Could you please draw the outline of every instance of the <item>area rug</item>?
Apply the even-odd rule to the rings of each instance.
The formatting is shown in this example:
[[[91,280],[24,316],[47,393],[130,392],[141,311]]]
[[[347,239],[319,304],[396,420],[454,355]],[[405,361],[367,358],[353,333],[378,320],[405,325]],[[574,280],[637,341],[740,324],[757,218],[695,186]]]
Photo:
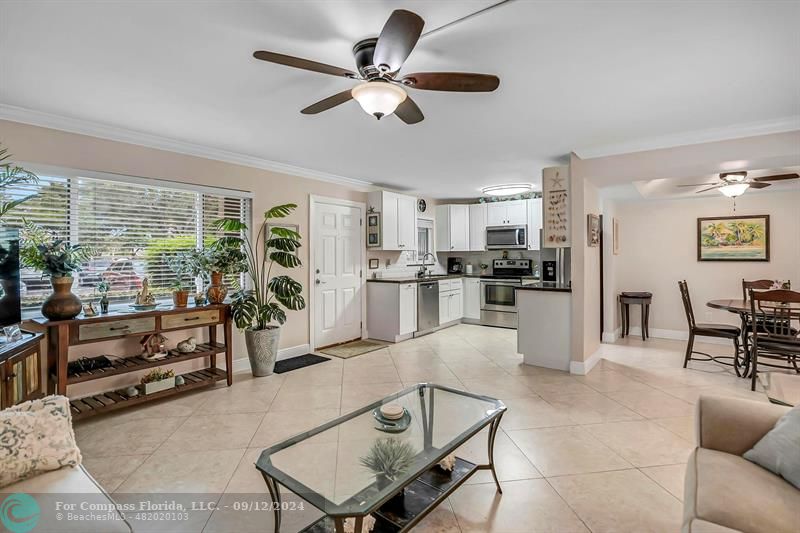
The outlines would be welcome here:
[[[331,355],[339,358],[346,359],[381,349],[386,346],[384,343],[362,339],[331,347],[322,349],[318,351],[327,355]]]
[[[297,356],[277,361],[274,368],[274,372],[279,374],[305,367],[325,362],[331,360],[328,358],[313,354],[304,354],[306,355]]]

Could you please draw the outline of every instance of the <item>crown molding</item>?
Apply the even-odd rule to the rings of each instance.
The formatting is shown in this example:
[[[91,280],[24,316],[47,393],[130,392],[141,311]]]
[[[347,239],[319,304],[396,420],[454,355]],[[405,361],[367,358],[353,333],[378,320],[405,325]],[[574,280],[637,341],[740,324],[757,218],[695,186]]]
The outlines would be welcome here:
[[[325,172],[197,144],[182,141],[90,121],[0,103],[0,119],[48,128],[161,150],[239,165],[331,183],[341,184],[357,190],[367,191],[375,188],[371,182],[337,175]]]
[[[582,159],[589,159],[645,151],[711,142],[800,130],[800,114],[773,120],[741,124],[722,128],[717,128],[649,138],[609,145],[589,147],[574,151]]]

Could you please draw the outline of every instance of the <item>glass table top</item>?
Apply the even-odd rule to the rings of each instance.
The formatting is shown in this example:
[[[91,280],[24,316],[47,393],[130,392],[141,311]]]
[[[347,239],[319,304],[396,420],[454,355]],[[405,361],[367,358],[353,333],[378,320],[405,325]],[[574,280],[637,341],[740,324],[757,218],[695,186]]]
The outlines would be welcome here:
[[[256,464],[257,468],[328,515],[347,516],[365,514],[488,425],[507,409],[499,400],[433,384],[418,384],[264,450]],[[400,433],[388,433],[377,430],[373,410],[386,403],[398,403],[410,413],[410,426]],[[367,456],[386,456],[386,447],[404,447],[407,459],[392,476],[378,475],[364,464]]]
[[[773,403],[791,407],[800,405],[800,375],[770,371],[768,372],[758,372],[758,378],[769,400]]]

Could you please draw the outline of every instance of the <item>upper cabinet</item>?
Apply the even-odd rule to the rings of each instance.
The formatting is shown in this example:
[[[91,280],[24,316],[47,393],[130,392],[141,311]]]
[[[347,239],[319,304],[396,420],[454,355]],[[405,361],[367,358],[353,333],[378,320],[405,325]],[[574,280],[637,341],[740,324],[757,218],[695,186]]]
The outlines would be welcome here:
[[[374,249],[403,251],[416,249],[416,197],[385,191],[376,191],[368,194],[368,206],[381,214],[381,246]]]
[[[469,251],[484,251],[486,247],[487,206],[485,203],[469,204]]]
[[[528,212],[526,200],[514,200],[510,201],[504,201],[487,203],[487,226],[506,226],[523,225],[527,224]]]
[[[527,206],[528,243],[528,250],[541,250],[541,231],[543,223],[542,210],[542,198],[534,198],[526,200]]]
[[[461,252],[470,250],[470,205],[442,205],[436,206],[436,250],[440,252]]]

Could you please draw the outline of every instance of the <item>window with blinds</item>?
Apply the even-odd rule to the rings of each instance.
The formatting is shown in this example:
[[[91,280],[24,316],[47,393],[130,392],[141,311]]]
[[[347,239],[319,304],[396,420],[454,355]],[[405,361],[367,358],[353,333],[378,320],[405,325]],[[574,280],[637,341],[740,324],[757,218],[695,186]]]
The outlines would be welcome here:
[[[168,298],[176,276],[168,266],[168,260],[180,253],[208,246],[222,235],[212,228],[212,221],[225,217],[238,218],[249,223],[251,199],[244,197],[150,184],[131,183],[93,178],[50,176],[39,173],[39,183],[0,193],[11,197],[32,196],[4,217],[4,224],[13,227],[21,227],[24,219],[36,223],[54,232],[61,238],[71,243],[93,248],[95,255],[76,276],[73,291],[83,299],[97,298],[96,287],[103,279],[111,285],[109,296],[112,301],[129,301],[141,287],[143,278],[148,278],[150,287],[158,298]],[[30,309],[37,308],[50,292],[49,280],[29,268],[21,272],[23,308]],[[191,287],[191,276],[184,281]]]

